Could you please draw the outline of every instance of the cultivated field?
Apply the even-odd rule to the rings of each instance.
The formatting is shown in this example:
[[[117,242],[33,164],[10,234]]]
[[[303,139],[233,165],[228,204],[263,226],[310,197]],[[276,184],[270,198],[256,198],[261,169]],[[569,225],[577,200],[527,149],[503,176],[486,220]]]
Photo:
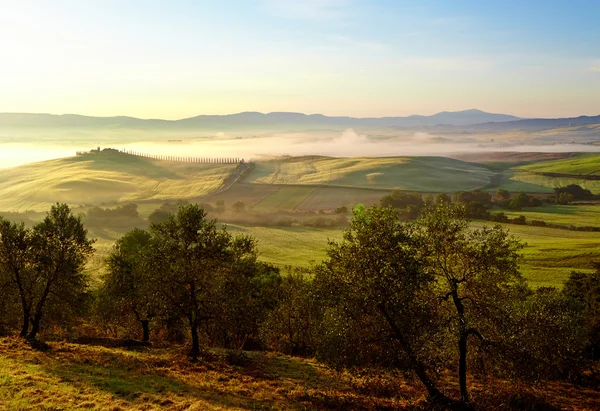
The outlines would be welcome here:
[[[582,153],[567,159],[542,162],[521,166],[520,169],[537,172],[550,173],[556,173],[570,175],[591,175],[600,176],[600,154],[596,153]]]
[[[595,204],[563,205],[548,205],[537,207],[525,208],[519,211],[515,211],[508,209],[494,209],[493,213],[503,212],[510,218],[514,218],[522,215],[526,217],[528,221],[537,220],[545,221],[547,223],[579,227],[585,226],[600,227],[600,204],[594,203]]]
[[[400,157],[378,158],[341,158],[319,157],[298,157],[277,159],[257,163],[255,170],[245,181],[249,183],[262,184],[324,185],[384,189],[399,189],[430,192],[449,192],[481,188],[487,185],[494,173],[482,166],[442,157]]]

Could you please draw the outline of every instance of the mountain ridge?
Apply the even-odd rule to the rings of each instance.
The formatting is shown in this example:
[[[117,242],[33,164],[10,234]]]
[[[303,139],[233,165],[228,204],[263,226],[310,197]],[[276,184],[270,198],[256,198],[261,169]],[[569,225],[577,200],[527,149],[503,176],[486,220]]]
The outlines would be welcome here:
[[[600,115],[559,118],[539,118],[525,119],[510,115],[485,112],[477,109],[470,109],[456,112],[444,111],[429,116],[417,115],[390,117],[369,117],[327,116],[318,113],[308,114],[293,112],[273,112],[265,113],[249,111],[222,115],[200,115],[176,120],[154,119],[144,119],[128,116],[97,117],[74,114],[18,113],[0,113],[0,127],[83,127],[100,128],[169,129],[173,128],[190,129],[236,129],[244,127],[264,128],[285,126],[310,128],[329,127],[445,127],[463,127],[474,130],[530,129],[576,125],[600,124]]]
[[[312,125],[365,126],[418,126],[448,124],[457,126],[490,122],[517,121],[519,117],[503,114],[489,113],[475,109],[452,112],[445,111],[428,116],[422,115],[375,117],[327,116],[319,113],[309,114],[294,112],[273,112],[265,113],[249,111],[231,114],[219,115],[200,115],[176,120],[154,119],[144,119],[128,116],[88,116],[76,114],[24,113],[0,113],[0,126],[24,127],[31,126],[41,126],[46,127],[59,126],[113,126],[117,127],[168,126],[198,127],[207,126],[277,125],[282,124]]]

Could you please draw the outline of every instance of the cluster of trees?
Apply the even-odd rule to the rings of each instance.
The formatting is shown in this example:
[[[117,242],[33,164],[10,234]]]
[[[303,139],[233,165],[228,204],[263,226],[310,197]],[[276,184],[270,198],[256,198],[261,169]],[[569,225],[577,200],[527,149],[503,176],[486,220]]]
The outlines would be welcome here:
[[[584,189],[578,185],[574,184],[570,184],[565,187],[559,187],[554,189],[555,194],[554,201],[557,204],[568,204],[575,200],[586,200],[594,198],[594,197],[590,190]]]
[[[108,273],[99,292],[97,314],[105,324],[126,328],[132,322],[137,322],[142,332],[144,342],[149,342],[151,322],[155,321],[166,330],[167,334],[176,335],[186,328],[192,342],[191,355],[196,360],[201,353],[200,330],[206,331],[206,336],[214,344],[240,349],[258,335],[258,325],[266,314],[266,310],[274,304],[273,288],[280,279],[278,269],[258,261],[255,240],[246,236],[233,236],[224,228],[218,229],[216,221],[207,219],[205,211],[197,205],[184,205],[165,222],[151,225],[149,230],[135,229],[118,240],[108,259]]]
[[[552,288],[531,290],[517,268],[522,244],[499,225],[471,231],[464,204],[452,204],[447,196],[439,196],[433,205],[424,206],[414,221],[406,221],[394,207],[357,208],[342,240],[329,242],[326,260],[310,269],[292,270],[282,276],[277,268],[258,261],[255,241],[249,236],[234,236],[208,218],[205,210],[197,205],[182,204],[164,221],[152,224],[148,230],[134,229],[119,239],[107,259],[107,272],[100,289],[90,292],[82,267],[93,248],[79,219],[64,205],[54,205],[45,220],[31,229],[0,219],[0,289],[6,298],[0,299],[0,318],[9,327],[19,327],[22,335],[35,339],[42,317],[59,322],[60,318],[83,315],[96,331],[122,337],[137,334],[144,341],[189,341],[191,358],[198,359],[206,345],[240,349],[270,349],[292,354],[311,354],[335,368],[365,367],[401,370],[416,376],[428,391],[431,400],[441,405],[453,402],[437,383],[440,371],[454,370],[460,389],[460,403],[469,404],[471,400],[467,382],[469,377],[490,375],[536,379],[571,377],[581,369],[586,353],[596,355],[600,321],[600,265],[595,275],[573,273],[563,292]]]
[[[547,204],[568,204],[575,200],[584,200],[594,198],[591,192],[577,185],[572,184],[565,187],[555,188],[555,195],[543,198],[520,193],[513,196],[508,190],[500,189],[493,194],[479,190],[469,191],[461,191],[455,194],[453,198],[446,194],[440,194],[436,197],[429,195],[424,196],[418,193],[411,193],[395,190],[390,194],[381,198],[380,203],[382,207],[391,207],[397,210],[401,218],[408,220],[414,220],[421,214],[422,210],[435,204],[446,203],[462,204],[466,213],[464,217],[502,223],[508,223],[549,227],[585,231],[598,231],[598,228],[589,226],[583,227],[567,226],[547,223],[541,220],[527,221],[526,217],[522,215],[511,219],[502,212],[492,214],[491,210],[495,207],[505,208],[518,211],[526,207],[537,207]]]
[[[348,208],[344,206],[336,208],[332,213],[327,213],[321,209],[317,212],[311,211],[287,211],[279,210],[271,212],[259,212],[253,210],[241,201],[235,201],[228,208],[223,200],[219,200],[213,205],[204,203],[200,206],[208,213],[213,213],[217,215],[220,221],[229,223],[240,224],[246,224],[256,226],[292,226],[323,227],[346,226],[348,223]],[[169,217],[169,215],[176,212],[179,206],[189,204],[185,201],[180,201],[176,202],[167,202],[150,214],[148,221],[152,224],[165,222]]]
[[[142,222],[138,212],[138,208],[137,204],[130,203],[125,205],[119,206],[115,208],[103,208],[96,206],[89,209],[86,214],[86,225],[90,227],[113,228],[123,228],[133,226]]]

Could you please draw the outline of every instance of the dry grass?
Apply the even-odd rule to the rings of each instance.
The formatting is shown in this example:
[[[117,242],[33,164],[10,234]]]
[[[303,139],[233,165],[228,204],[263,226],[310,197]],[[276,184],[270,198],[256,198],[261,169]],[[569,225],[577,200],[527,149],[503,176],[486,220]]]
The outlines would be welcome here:
[[[425,399],[425,394],[418,383],[397,376],[355,375],[335,372],[310,359],[301,359],[265,353],[248,352],[249,364],[244,367],[231,365],[225,350],[210,350],[204,360],[194,364],[188,361],[182,348],[146,348],[134,350],[61,342],[50,342],[51,350],[43,353],[34,351],[18,338],[1,338],[0,343],[0,408],[4,410],[150,410],[291,409],[402,409],[410,410],[429,409]],[[552,383],[544,386],[524,387],[502,382],[487,383],[472,382],[473,398],[481,405],[480,409],[558,409],[591,410],[600,408],[600,393],[596,390],[563,383]],[[456,386],[446,382],[449,376],[442,375],[442,384],[452,395],[456,395]]]

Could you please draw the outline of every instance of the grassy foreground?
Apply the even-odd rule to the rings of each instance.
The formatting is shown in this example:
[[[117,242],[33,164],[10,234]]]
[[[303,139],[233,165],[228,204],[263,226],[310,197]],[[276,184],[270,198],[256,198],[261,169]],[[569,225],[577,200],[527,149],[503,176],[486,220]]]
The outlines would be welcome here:
[[[385,373],[378,375],[353,375],[347,372],[336,372],[311,359],[302,359],[261,352],[248,352],[236,355],[224,350],[209,350],[201,361],[195,364],[188,361],[182,347],[130,349],[63,342],[50,342],[51,349],[46,352],[35,352],[19,338],[0,338],[0,409],[9,410],[225,410],[292,409],[301,410],[345,409],[384,409],[417,410],[428,409],[424,391],[417,382]],[[477,381],[471,379],[472,399],[483,409],[545,409],[591,410],[600,408],[600,391],[559,382],[530,386],[503,381]],[[455,396],[457,389],[446,373],[438,377],[444,390]],[[97,340],[106,346],[110,340]],[[235,358],[244,358],[243,366]]]

